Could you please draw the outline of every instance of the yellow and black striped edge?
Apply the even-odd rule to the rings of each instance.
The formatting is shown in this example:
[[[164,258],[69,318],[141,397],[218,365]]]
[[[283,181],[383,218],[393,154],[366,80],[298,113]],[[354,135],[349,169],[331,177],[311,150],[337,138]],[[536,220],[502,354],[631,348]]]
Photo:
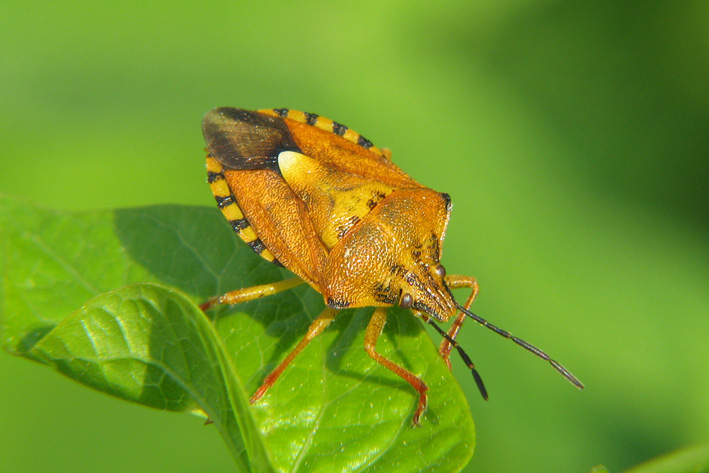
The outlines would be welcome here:
[[[206,163],[209,184],[218,206],[222,213],[233,229],[245,243],[263,258],[272,263],[282,266],[281,264],[258,237],[238,205],[236,199],[225,178],[223,166],[210,154],[207,154]]]
[[[355,131],[342,124],[320,116],[316,114],[281,108],[276,109],[266,109],[258,110],[258,112],[282,118],[287,118],[298,122],[307,124],[342,137],[349,141],[381,156],[389,157],[367,139]]]

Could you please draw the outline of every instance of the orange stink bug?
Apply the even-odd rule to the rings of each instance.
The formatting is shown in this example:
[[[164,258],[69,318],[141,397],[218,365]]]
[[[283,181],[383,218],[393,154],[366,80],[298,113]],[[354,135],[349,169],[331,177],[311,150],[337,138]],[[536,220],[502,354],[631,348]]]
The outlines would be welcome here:
[[[434,327],[444,338],[438,351],[450,368],[449,354],[454,347],[472,372],[483,397],[487,399],[486,389],[471,360],[455,340],[465,318],[471,318],[546,360],[573,384],[582,389],[582,383],[567,370],[541,350],[486,321],[469,310],[479,290],[474,277],[447,274],[440,262],[443,241],[450,214],[451,200],[448,194],[436,192],[417,183],[391,161],[391,152],[376,147],[367,139],[345,126],[314,114],[285,109],[250,111],[225,107],[209,111],[203,119],[203,132],[208,148],[207,163],[208,181],[219,207],[233,229],[260,256],[293,272],[296,278],[255,287],[236,290],[210,300],[201,306],[203,311],[216,304],[235,304],[284,291],[305,282],[322,295],[327,307],[312,323],[305,336],[288,356],[269,374],[251,399],[252,404],[259,400],[300,352],[331,323],[339,309],[375,306],[365,334],[365,349],[369,356],[408,382],[420,395],[413,417],[416,426],[427,405],[427,385],[419,377],[376,352],[376,344],[386,322],[387,308],[398,304]],[[472,292],[463,306],[456,302],[450,290],[468,287]],[[450,320],[454,321],[447,333],[436,324]]]

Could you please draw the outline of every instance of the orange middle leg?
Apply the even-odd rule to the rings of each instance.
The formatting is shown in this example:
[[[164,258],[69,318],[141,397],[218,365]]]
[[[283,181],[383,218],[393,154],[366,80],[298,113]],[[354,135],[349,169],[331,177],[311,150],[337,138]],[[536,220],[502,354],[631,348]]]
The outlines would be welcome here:
[[[283,372],[303,349],[333,321],[337,310],[328,307],[324,309],[322,313],[312,322],[305,336],[291,352],[287,356],[265,379],[263,383],[249,400],[252,404],[258,401],[275,382]]]
[[[479,291],[479,287],[475,278],[470,276],[456,275],[445,276],[446,283],[450,289],[471,288],[471,293],[463,307],[467,310],[473,303]],[[448,334],[451,338],[455,340],[459,331],[467,317],[463,312],[459,312],[449,329]],[[451,370],[450,353],[452,348],[451,344],[448,340],[444,339],[439,346],[439,353],[446,363]]]
[[[376,344],[378,339],[382,333],[386,320],[387,312],[387,308],[376,308],[366,330],[364,347],[369,356],[382,365],[408,382],[419,394],[419,402],[412,421],[414,426],[420,425],[420,418],[427,406],[427,394],[428,387],[423,381],[412,373],[376,352]]]
[[[240,289],[210,299],[199,306],[204,312],[215,305],[228,304],[233,305],[273,295],[290,289],[305,282],[297,277],[277,282]],[[335,309],[326,308],[311,324],[305,336],[289,354],[265,379],[263,383],[251,398],[249,402],[254,403],[261,398],[293,360],[307,345],[312,339],[323,331],[335,317]]]

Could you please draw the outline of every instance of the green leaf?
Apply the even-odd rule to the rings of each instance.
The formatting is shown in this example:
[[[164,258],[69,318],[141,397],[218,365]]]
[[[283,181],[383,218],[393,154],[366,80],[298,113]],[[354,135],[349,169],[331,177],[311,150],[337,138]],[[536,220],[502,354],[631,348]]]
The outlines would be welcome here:
[[[236,377],[220,337],[198,307],[178,292],[152,284],[138,283],[99,295],[56,326],[34,345],[26,356],[52,366],[60,372],[95,389],[151,407],[173,411],[203,411],[219,430],[242,471],[273,471],[256,429],[253,417],[249,414],[247,397]]]
[[[685,448],[651,460],[641,464],[626,471],[625,473],[709,473],[709,444],[704,444]]]
[[[410,426],[418,395],[407,383],[370,359],[362,349],[365,329],[372,309],[341,311],[330,327],[310,344],[256,406],[248,405],[248,397],[305,334],[308,326],[324,307],[321,295],[304,286],[270,297],[209,312],[210,321],[195,304],[233,289],[282,280],[292,274],[262,260],[237,238],[216,209],[178,206],[164,206],[85,213],[70,213],[41,209],[0,196],[0,241],[2,245],[0,298],[1,340],[8,351],[49,365],[79,382],[124,399],[166,410],[206,413],[222,434],[241,471],[421,471],[457,471],[470,460],[474,446],[474,429],[465,397],[421,325],[408,311],[392,309],[377,351],[421,376],[429,386],[429,407],[418,429]]]

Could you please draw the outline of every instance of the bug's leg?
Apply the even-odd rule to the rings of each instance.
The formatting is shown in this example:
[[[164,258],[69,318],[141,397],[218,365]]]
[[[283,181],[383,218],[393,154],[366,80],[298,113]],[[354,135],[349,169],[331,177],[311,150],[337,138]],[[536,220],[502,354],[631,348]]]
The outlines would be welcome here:
[[[428,387],[424,382],[412,373],[376,352],[376,344],[378,339],[382,333],[386,320],[387,312],[387,308],[376,308],[366,330],[364,347],[367,353],[376,361],[408,382],[419,394],[419,402],[412,421],[414,426],[420,425],[420,417],[427,407],[427,393]]]
[[[465,309],[469,309],[476,297],[479,291],[479,287],[474,277],[459,275],[451,275],[445,277],[446,283],[450,289],[471,288],[471,293],[464,305]],[[463,312],[459,312],[448,331],[448,335],[455,340],[459,331],[467,317]],[[451,370],[451,364],[449,359],[452,346],[448,340],[444,339],[439,346],[439,353]]]
[[[391,149],[387,148],[381,148],[380,150],[385,158],[391,161],[392,153]]]
[[[258,401],[275,382],[283,372],[303,349],[308,345],[310,341],[322,332],[335,318],[336,310],[328,307],[312,322],[305,336],[291,352],[287,356],[265,379],[263,383],[249,400],[252,404]]]
[[[290,289],[305,282],[301,279],[297,277],[273,283],[249,287],[229,292],[223,295],[210,299],[199,306],[204,311],[215,305],[224,304],[236,304],[249,301],[268,296]]]

